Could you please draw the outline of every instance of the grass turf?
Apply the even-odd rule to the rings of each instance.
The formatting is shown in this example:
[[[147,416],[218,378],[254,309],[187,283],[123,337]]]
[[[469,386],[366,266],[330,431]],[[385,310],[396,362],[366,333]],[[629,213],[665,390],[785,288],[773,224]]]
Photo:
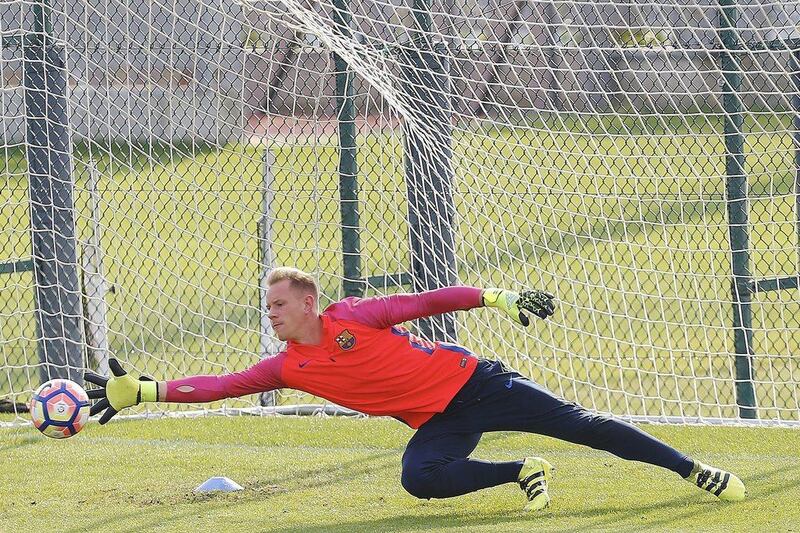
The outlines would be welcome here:
[[[510,460],[533,454],[546,457],[559,468],[551,489],[554,503],[538,515],[522,513],[523,494],[511,484],[452,499],[423,501],[405,494],[399,482],[401,452],[412,431],[389,419],[354,419],[214,417],[208,418],[120,421],[102,427],[93,422],[79,435],[65,441],[52,441],[25,427],[0,433],[0,453],[4,459],[3,497],[0,501],[0,531],[48,530],[71,531],[305,531],[426,531],[435,530],[500,531],[542,530],[553,531],[600,530],[629,531],[796,531],[800,522],[800,454],[797,449],[798,431],[785,429],[642,426],[647,431],[699,459],[737,472],[749,489],[749,498],[743,503],[726,504],[684,482],[671,472],[622,460],[605,453],[538,436],[502,433],[486,434],[474,456],[495,460]],[[206,478],[225,474],[245,487],[242,493],[200,496],[191,491]]]

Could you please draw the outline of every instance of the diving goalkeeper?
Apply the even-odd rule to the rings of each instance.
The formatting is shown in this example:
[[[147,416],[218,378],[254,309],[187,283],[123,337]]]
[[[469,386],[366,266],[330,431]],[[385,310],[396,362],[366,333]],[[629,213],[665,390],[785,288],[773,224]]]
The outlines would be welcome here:
[[[304,391],[366,414],[395,417],[416,430],[403,453],[401,483],[410,494],[419,498],[447,498],[510,482],[518,482],[528,499],[525,510],[539,510],[549,505],[548,487],[553,468],[545,459],[533,457],[507,462],[492,462],[469,458],[485,431],[521,431],[545,435],[609,452],[622,458],[653,464],[670,470],[723,500],[736,501],[745,498],[745,485],[733,474],[698,462],[624,421],[591,413],[580,406],[563,399],[497,361],[483,360],[462,346],[441,342],[433,343],[416,336],[398,324],[423,317],[484,306],[498,308],[526,327],[529,322],[527,311],[543,319],[554,314],[554,295],[541,291],[513,292],[495,288],[451,287],[420,293],[361,299],[349,297],[318,313],[318,288],[313,278],[300,270],[284,267],[273,270],[268,278],[267,307],[275,336],[288,343],[286,350],[243,371],[219,376],[195,376],[159,382],[128,376],[115,359],[109,361],[112,375],[108,378],[87,372],[84,379],[101,387],[88,392],[91,399],[100,399],[91,408],[92,416],[104,410],[99,423],[106,424],[119,410],[144,402],[207,402],[288,387]]]

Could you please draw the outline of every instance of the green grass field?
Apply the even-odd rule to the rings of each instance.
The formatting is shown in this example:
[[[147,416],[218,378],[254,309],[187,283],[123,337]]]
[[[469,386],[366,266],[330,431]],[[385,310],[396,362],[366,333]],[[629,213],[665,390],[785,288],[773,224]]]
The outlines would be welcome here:
[[[3,496],[0,500],[0,531],[301,531],[305,533],[345,531],[707,531],[712,532],[797,531],[800,520],[800,458],[796,431],[783,429],[642,426],[647,431],[700,459],[736,471],[749,489],[747,501],[728,505],[659,468],[624,461],[605,453],[537,436],[501,433],[485,435],[474,456],[495,460],[510,460],[533,454],[548,458],[559,469],[551,487],[552,507],[535,516],[521,511],[525,499],[516,485],[510,484],[451,499],[422,501],[405,494],[399,482],[401,453],[412,431],[389,419],[355,419],[214,417],[185,420],[170,419],[115,422],[104,427],[92,422],[81,434],[65,441],[52,441],[29,428],[0,432],[0,454],[3,458]],[[228,476],[246,488],[241,493],[198,496],[191,491],[208,477]]]

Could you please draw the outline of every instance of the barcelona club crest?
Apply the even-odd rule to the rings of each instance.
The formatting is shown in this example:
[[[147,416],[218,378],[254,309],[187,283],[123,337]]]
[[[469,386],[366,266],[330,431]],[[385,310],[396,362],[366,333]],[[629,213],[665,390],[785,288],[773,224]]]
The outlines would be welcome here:
[[[356,343],[356,339],[353,335],[349,330],[343,330],[335,339],[335,340],[342,350],[348,350],[352,348]]]

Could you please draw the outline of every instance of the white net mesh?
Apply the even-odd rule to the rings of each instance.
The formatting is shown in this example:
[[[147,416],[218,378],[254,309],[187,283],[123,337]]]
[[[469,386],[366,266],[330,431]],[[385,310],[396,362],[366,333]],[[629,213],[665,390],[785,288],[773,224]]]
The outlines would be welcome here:
[[[772,292],[771,285],[796,286],[798,267],[797,147],[798,2],[743,2],[727,12],[713,2],[437,1],[415,3],[356,0],[339,4],[301,0],[235,3],[208,0],[56,2],[44,11],[28,1],[0,5],[3,172],[0,295],[0,396],[23,403],[42,379],[37,323],[32,218],[40,207],[30,203],[31,113],[25,101],[26,54],[47,31],[63,50],[68,126],[77,252],[83,298],[80,366],[97,367],[111,353],[137,371],[163,378],[238,370],[279,349],[260,308],[264,271],[272,265],[293,265],[315,274],[323,290],[322,307],[342,297],[353,267],[371,295],[410,289],[386,281],[412,278],[419,249],[412,244],[445,232],[440,208],[409,225],[411,175],[441,209],[452,193],[452,261],[459,284],[548,289],[560,299],[556,316],[525,331],[486,309],[457,315],[457,340],[485,357],[499,357],[558,393],[594,409],[630,417],[685,422],[737,418],[749,401],[741,395],[752,384],[756,416],[781,423],[800,421],[799,304],[796,288]],[[733,315],[752,312],[751,379],[743,379],[738,369]],[[746,225],[729,215],[737,170],[729,155],[738,138],[747,191]],[[732,294],[734,249],[750,269],[740,286],[760,289]],[[280,405],[319,401],[285,390],[275,398]],[[357,201],[345,200],[341,188],[353,176],[357,185]],[[731,227],[744,228],[749,242],[731,241]],[[227,407],[257,405],[258,397],[226,402]],[[350,229],[358,232],[358,255],[349,250]],[[355,167],[341,166],[341,154],[355,155]],[[355,206],[359,223],[345,217]]]

